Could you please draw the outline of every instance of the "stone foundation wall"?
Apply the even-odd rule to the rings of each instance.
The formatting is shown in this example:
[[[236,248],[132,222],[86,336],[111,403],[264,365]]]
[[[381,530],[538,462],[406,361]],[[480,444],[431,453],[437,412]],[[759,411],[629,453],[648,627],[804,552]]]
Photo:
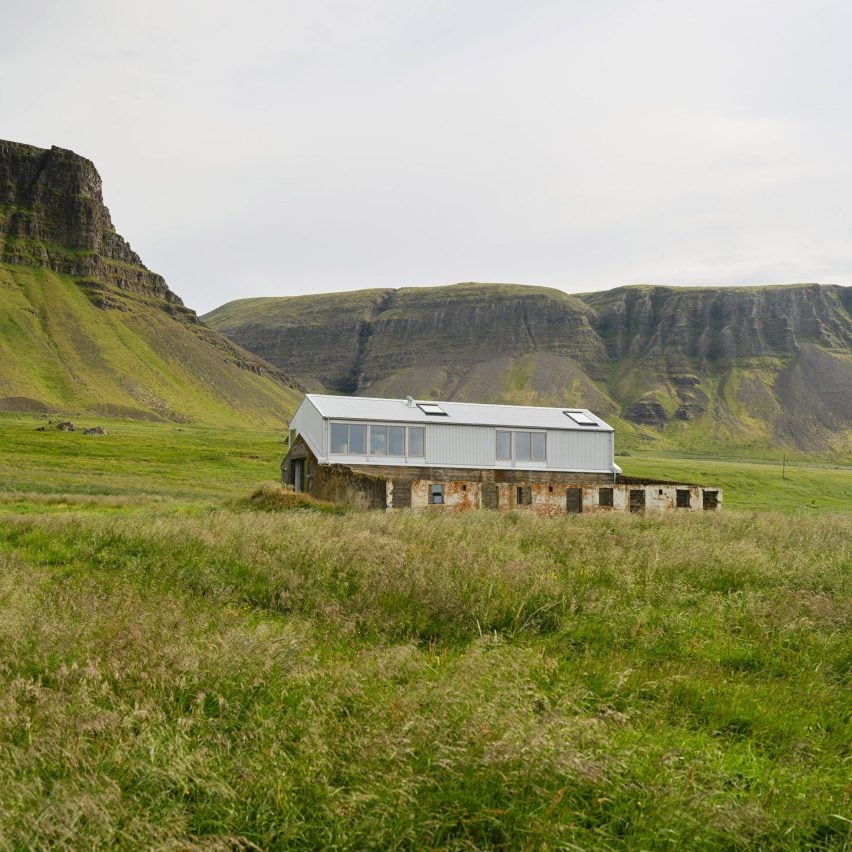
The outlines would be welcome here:
[[[462,511],[480,509],[527,512],[542,515],[562,515],[568,513],[719,511],[722,505],[721,489],[666,483],[653,483],[620,477],[614,484],[612,475],[538,471],[505,471],[446,468],[404,468],[368,466],[320,465],[308,447],[301,441],[296,441],[282,464],[282,482],[294,485],[293,463],[302,460],[305,466],[305,490],[318,499],[366,509],[407,509],[433,511]],[[432,485],[442,485],[441,503],[432,503]],[[602,505],[602,489],[612,490],[612,505]]]

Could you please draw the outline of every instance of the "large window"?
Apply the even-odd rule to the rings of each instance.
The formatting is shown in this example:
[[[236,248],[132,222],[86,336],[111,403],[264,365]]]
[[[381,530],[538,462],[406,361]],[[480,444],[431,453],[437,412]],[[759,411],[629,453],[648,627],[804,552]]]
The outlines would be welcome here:
[[[405,427],[397,426],[370,425],[370,455],[405,456]]]
[[[408,455],[416,457],[425,457],[425,427],[408,427]]]
[[[537,461],[546,461],[546,433],[541,432],[497,430],[496,435],[496,456],[498,460]]]
[[[358,424],[331,423],[331,452],[335,454],[347,454],[358,455],[366,453],[366,426]]]
[[[511,460],[512,456],[511,447],[511,432],[498,430],[497,433],[497,439],[496,458],[502,460]]]
[[[369,451],[370,456],[417,457],[425,457],[425,428],[420,426],[371,425],[339,423],[331,422],[331,453],[345,455],[365,455]]]

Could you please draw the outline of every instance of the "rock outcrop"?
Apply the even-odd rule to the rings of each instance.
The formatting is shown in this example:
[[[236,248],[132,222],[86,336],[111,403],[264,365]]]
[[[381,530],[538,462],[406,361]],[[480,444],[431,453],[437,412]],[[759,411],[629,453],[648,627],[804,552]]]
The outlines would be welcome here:
[[[0,262],[49,268],[60,273],[153,296],[178,309],[184,307],[180,298],[170,291],[162,277],[146,268],[139,257],[115,230],[108,209],[103,203],[101,178],[92,162],[68,150],[56,147],[46,149],[0,140]]]

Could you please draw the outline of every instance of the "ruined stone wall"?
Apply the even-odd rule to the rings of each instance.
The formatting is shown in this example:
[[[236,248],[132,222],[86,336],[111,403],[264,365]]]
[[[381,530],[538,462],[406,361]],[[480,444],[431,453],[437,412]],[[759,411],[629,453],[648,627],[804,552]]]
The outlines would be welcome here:
[[[582,514],[631,511],[631,491],[642,492],[643,502],[635,506],[636,511],[652,512],[721,510],[722,492],[718,489],[707,489],[697,486],[682,486],[641,483],[613,485],[567,486],[557,483],[495,483],[458,480],[440,481],[433,478],[410,482],[410,496],[403,505],[390,497],[387,508],[403,508],[456,511],[487,508],[499,511],[519,511],[542,515]],[[443,485],[443,504],[433,504],[430,499],[432,484]],[[601,487],[612,489],[612,505],[601,505]],[[688,493],[688,505],[678,505],[677,491]],[[704,490],[718,496],[709,506],[704,505]],[[568,492],[578,488],[580,493],[570,502]]]
[[[719,489],[621,478],[616,484],[606,475],[511,470],[506,471],[441,468],[408,468],[368,466],[321,465],[301,438],[296,440],[282,465],[282,481],[293,485],[293,462],[303,458],[306,466],[306,489],[313,497],[360,508],[460,511],[483,509],[525,512],[542,515],[580,514],[617,512],[720,511],[723,492]],[[431,487],[442,485],[442,503],[431,503]],[[602,488],[612,492],[612,505],[601,504]],[[678,492],[683,495],[679,505]]]
[[[282,463],[281,467],[283,484],[293,486],[295,482],[294,464],[298,462],[305,462],[305,491],[317,499],[363,509],[384,509],[388,507],[388,484],[386,478],[354,470],[346,465],[327,465],[319,464],[315,456],[305,442],[300,437],[293,444]]]

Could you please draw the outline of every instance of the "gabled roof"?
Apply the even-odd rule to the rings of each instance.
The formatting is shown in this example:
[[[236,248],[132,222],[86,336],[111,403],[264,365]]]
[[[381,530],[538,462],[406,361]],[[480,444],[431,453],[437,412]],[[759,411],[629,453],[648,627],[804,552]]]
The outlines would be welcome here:
[[[609,425],[587,409],[524,406],[416,400],[412,405],[404,399],[393,399],[310,394],[306,396],[324,418],[346,420],[392,422],[424,424],[431,423],[486,426],[523,429],[553,429],[591,432],[614,431]],[[570,417],[571,412],[586,416],[594,425],[583,425]],[[436,405],[444,414],[428,414],[423,408],[429,409]]]

